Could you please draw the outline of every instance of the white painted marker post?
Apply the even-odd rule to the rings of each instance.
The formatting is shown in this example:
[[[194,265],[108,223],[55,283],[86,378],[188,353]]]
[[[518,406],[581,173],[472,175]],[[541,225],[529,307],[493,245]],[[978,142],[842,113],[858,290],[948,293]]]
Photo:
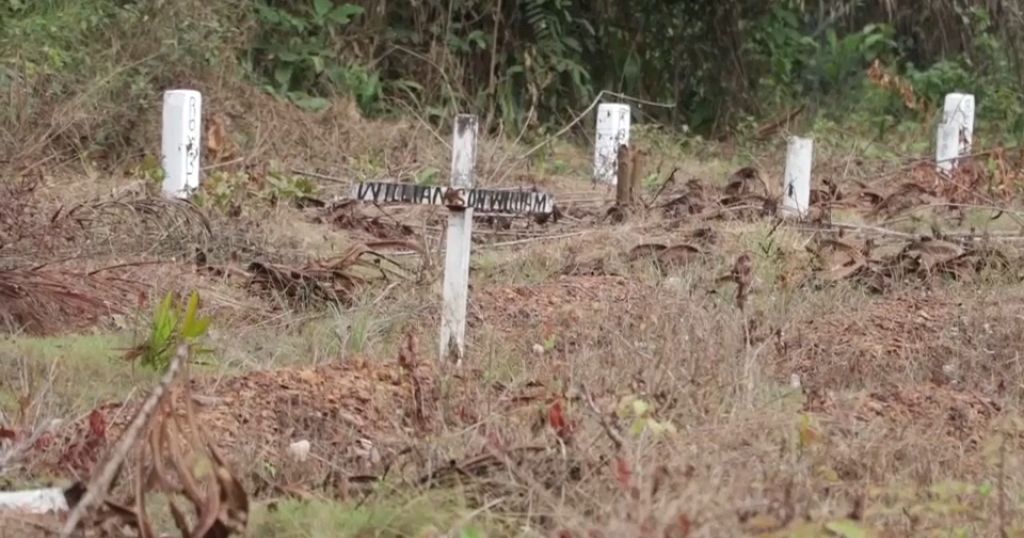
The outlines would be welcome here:
[[[69,508],[63,490],[55,488],[9,492],[0,492],[0,513],[7,511],[36,514],[57,513],[66,513]]]
[[[618,165],[618,151],[620,145],[628,145],[630,137],[630,106],[625,104],[599,104],[597,113],[594,158],[594,181],[611,185],[617,185]]]
[[[944,103],[943,117],[937,129],[936,158],[937,169],[940,173],[949,174],[958,166],[960,158],[971,153],[974,124],[974,117],[975,105],[974,96],[969,94],[954,93],[946,95]]]
[[[473,208],[469,207],[451,207],[449,211],[446,244],[446,253],[442,299],[442,314],[440,344],[440,357],[442,361],[452,361],[459,365],[463,359],[465,348],[465,339]],[[461,114],[456,117],[453,136],[450,187],[454,189],[473,189],[478,125],[477,116]]]
[[[162,120],[161,162],[164,173],[163,192],[166,197],[187,198],[199,187],[202,95],[196,90],[171,90],[164,93]]]
[[[809,209],[811,173],[813,161],[813,139],[792,137],[788,144],[783,186],[782,217],[805,218]]]

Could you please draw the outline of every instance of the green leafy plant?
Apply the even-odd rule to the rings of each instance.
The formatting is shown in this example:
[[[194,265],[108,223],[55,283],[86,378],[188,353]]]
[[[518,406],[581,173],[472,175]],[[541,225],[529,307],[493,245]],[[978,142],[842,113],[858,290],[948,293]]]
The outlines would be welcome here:
[[[336,3],[332,0],[316,0],[287,7],[261,0],[255,3],[260,32],[255,45],[249,52],[249,68],[264,80],[266,89],[290,100],[298,106],[313,111],[321,110],[330,103],[324,98],[332,91],[340,89],[353,95],[365,110],[373,107],[380,95],[381,85],[376,74],[360,66],[344,61],[342,51],[338,44],[345,29],[354,18],[365,13],[361,6],[350,3]]]
[[[416,175],[416,184],[423,186],[435,186],[439,184],[441,171],[433,167],[426,167],[418,172]]]
[[[199,205],[225,211],[233,210],[248,200],[261,201],[271,205],[317,195],[318,190],[316,184],[307,178],[278,172],[270,172],[261,180],[256,180],[247,174],[215,171],[207,176],[201,186],[201,190],[194,200]]]
[[[470,527],[459,530],[459,538],[486,538],[486,534],[481,530],[475,527]]]
[[[133,168],[131,175],[139,178],[152,187],[158,187],[162,184],[165,174],[158,157],[151,154],[147,154],[138,165]]]
[[[806,67],[807,59],[813,57],[818,47],[816,42],[803,31],[803,22],[799,13],[794,7],[780,3],[775,5],[753,26],[751,38],[747,44],[747,50],[756,61],[762,64],[769,74],[765,79],[766,85],[764,91],[774,103],[782,103],[792,98],[800,88],[793,82],[799,82],[800,71]]]
[[[193,347],[206,335],[210,324],[210,318],[199,316],[200,298],[198,292],[193,292],[185,304],[176,303],[173,294],[169,292],[156,308],[151,321],[149,333],[145,341],[130,350],[126,355],[127,360],[137,360],[143,367],[160,372],[167,370],[178,347],[182,344],[188,345],[190,353],[205,351]]]
[[[299,176],[271,173],[266,177],[267,186],[264,190],[266,196],[270,197],[271,202],[275,203],[284,200],[291,200],[314,195],[317,191],[316,186],[312,181],[307,178]]]
[[[620,418],[630,420],[630,433],[636,436],[648,431],[654,434],[673,433],[677,430],[670,421],[659,421],[654,418],[654,407],[648,402],[632,396],[628,396],[621,399],[616,413]]]
[[[197,205],[224,210],[241,203],[244,199],[249,198],[251,189],[248,178],[244,175],[230,172],[214,171],[206,176],[201,184],[201,187],[194,200]]]
[[[815,444],[820,442],[821,433],[810,416],[806,414],[801,414],[798,428],[798,445],[801,450],[806,450]]]

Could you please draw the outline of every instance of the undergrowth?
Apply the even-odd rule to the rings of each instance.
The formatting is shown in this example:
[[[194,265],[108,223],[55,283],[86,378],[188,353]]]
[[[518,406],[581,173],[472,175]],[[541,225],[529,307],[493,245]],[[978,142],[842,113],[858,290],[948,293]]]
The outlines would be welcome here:
[[[637,10],[579,4],[567,0],[455,1],[443,9],[430,3],[410,9],[336,0],[272,3],[260,0],[92,2],[52,0],[0,5],[0,88],[4,89],[0,122],[0,163],[19,171],[52,161],[102,167],[137,162],[157,148],[159,93],[173,87],[192,86],[207,95],[207,111],[240,115],[256,91],[312,112],[325,112],[337,104],[363,116],[415,117],[431,125],[445,126],[457,112],[475,111],[490,132],[534,140],[564,124],[603,90],[616,90],[666,106],[635,106],[635,122],[667,125],[707,137],[759,138],[778,130],[885,139],[921,140],[920,130],[930,133],[944,94],[955,91],[973,92],[978,98],[978,130],[994,143],[1015,143],[1024,125],[1019,66],[1013,52],[1021,39],[1021,17],[1000,15],[1007,7],[976,2],[939,2],[925,10],[914,10],[907,1],[881,9],[878,1],[839,7],[792,1],[771,3],[730,0],[725,16],[710,5],[663,6],[656,2]],[[960,29],[956,42],[919,39],[915,32],[934,21],[947,30]],[[720,53],[709,54],[708,44],[732,55],[736,69],[724,79],[708,68]],[[258,136],[248,132],[242,150],[260,151]],[[775,125],[780,115],[803,107],[792,121]],[[577,128],[567,134],[580,142],[587,131]]]

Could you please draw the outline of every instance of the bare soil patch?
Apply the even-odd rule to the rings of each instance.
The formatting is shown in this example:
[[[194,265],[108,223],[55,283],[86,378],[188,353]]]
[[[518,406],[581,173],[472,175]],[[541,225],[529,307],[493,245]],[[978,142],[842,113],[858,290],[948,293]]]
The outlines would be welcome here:
[[[189,382],[188,394],[198,423],[225,457],[240,468],[258,475],[267,469],[283,469],[292,464],[286,451],[291,443],[308,440],[315,461],[306,467],[329,474],[330,469],[343,469],[347,472],[375,472],[401,442],[421,430],[424,424],[418,422],[417,391],[433,391],[432,366],[428,362],[411,371],[392,361],[381,362],[359,359],[310,367],[260,370],[221,379],[194,379]],[[120,435],[139,403],[136,398],[126,402],[113,402],[102,405],[40,444],[48,454],[46,461],[59,473],[80,474],[94,466],[99,447]],[[85,453],[80,448],[89,444],[98,445]],[[180,394],[177,405],[181,409]]]
[[[529,332],[543,338],[571,335],[580,331],[592,333],[594,320],[607,318],[610,313],[632,311],[650,299],[654,289],[633,279],[616,276],[569,276],[561,275],[540,283],[508,286],[495,285],[482,288],[471,295],[469,305],[469,328],[488,326],[506,332]],[[563,344],[573,339],[563,339]]]
[[[784,362],[808,382],[828,385],[830,381],[853,378],[860,379],[904,367],[906,362],[949,352],[949,331],[956,325],[957,307],[955,300],[946,296],[905,293],[866,300],[863,305],[834,310],[823,316],[807,319],[805,323],[796,324],[786,343]]]
[[[881,423],[892,432],[905,432],[913,430],[928,431],[932,442],[975,449],[987,434],[992,420],[1000,414],[1002,407],[997,401],[976,391],[966,390],[929,383],[917,385],[893,387],[838,395],[835,391],[817,392],[810,397],[805,407],[806,411],[824,416],[847,428],[855,428],[857,424]]]
[[[846,308],[834,309],[794,324],[780,351],[776,364],[780,374],[798,373],[808,386],[825,389],[859,388],[874,383],[910,381],[952,384],[1003,392],[1007,385],[996,379],[1005,375],[1015,359],[999,348],[1020,331],[1024,301],[1018,294],[982,295],[967,295],[951,290],[907,290],[901,292],[851,302]]]

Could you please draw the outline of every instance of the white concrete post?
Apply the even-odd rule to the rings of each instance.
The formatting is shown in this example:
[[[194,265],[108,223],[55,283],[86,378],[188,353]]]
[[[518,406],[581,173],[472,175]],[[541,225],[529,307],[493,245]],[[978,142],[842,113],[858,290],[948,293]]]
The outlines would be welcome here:
[[[465,336],[473,209],[470,203],[464,207],[450,207],[448,220],[444,277],[442,297],[443,301],[440,344],[440,357],[442,361],[449,360],[461,365],[465,349]],[[456,117],[453,136],[450,187],[457,192],[457,196],[464,202],[468,200],[468,191],[473,188],[478,126],[477,116],[461,114]]]
[[[804,218],[809,210],[811,174],[813,161],[813,139],[792,137],[788,144],[783,186],[782,216]]]
[[[162,123],[161,161],[164,173],[163,192],[166,197],[187,198],[199,187],[202,97],[198,91],[190,90],[171,90],[164,93]]]
[[[8,492],[0,492],[0,512],[11,511],[29,514],[66,513],[69,509],[63,490],[56,488]]]
[[[938,172],[948,174],[959,165],[959,158],[971,154],[974,124],[975,101],[974,96],[970,94],[953,93],[947,95],[944,102],[943,117],[937,129],[936,158]]]
[[[630,106],[625,104],[599,104],[597,113],[594,158],[594,181],[611,185],[617,185],[618,162],[617,164],[619,146],[624,144],[629,145],[630,123]]]

